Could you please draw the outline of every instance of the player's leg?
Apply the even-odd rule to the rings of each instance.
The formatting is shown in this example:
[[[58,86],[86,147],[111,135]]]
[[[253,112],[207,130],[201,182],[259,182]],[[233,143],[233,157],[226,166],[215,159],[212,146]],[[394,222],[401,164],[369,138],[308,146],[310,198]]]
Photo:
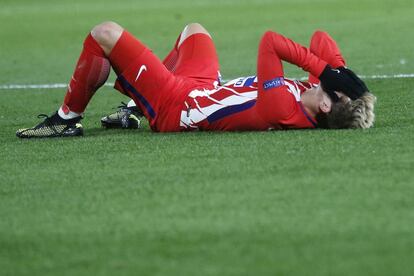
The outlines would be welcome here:
[[[326,32],[320,31],[318,30],[312,35],[310,43],[310,48],[311,52],[320,58],[325,61],[333,68],[342,67],[340,66],[345,66],[345,61],[335,40]],[[319,83],[319,79],[311,74],[309,74],[309,82],[317,84]]]
[[[181,46],[187,38],[188,38],[192,35],[197,34],[204,34],[211,38],[211,36],[210,34],[201,24],[197,23],[191,23],[187,25],[186,25],[183,30],[180,36],[177,44],[177,48],[181,47]]]
[[[178,44],[180,40],[181,36],[182,33],[180,33],[174,44],[173,48],[171,50],[163,60],[163,63],[168,70],[172,72],[173,72],[178,59]]]
[[[127,104],[121,103],[121,104],[116,111],[101,118],[101,125],[105,128],[117,128],[132,129],[136,129],[140,127],[140,121],[143,114],[142,112],[136,104],[132,98]],[[162,62],[167,69],[172,72],[174,69],[178,59],[178,44],[180,40],[182,32],[180,33],[172,49],[163,60]]]
[[[183,57],[183,53],[185,57],[187,50],[179,50],[184,41],[192,35],[199,34],[204,34],[211,38],[210,34],[208,32],[201,24],[197,23],[191,23],[186,25],[183,30],[179,35],[175,43],[173,48],[165,58],[164,57],[163,63],[170,71],[174,72],[178,62],[180,55],[180,63],[182,63]],[[197,49],[193,49],[197,52]]]
[[[175,75],[189,78],[193,80],[195,84],[208,89],[213,89],[218,84],[219,76],[219,64],[217,52],[211,36],[207,30],[200,23],[191,23],[185,27],[176,43],[176,50],[177,56],[173,71]]]
[[[192,23],[187,25],[179,35],[172,49],[163,61],[165,67],[176,75],[195,78],[190,83],[194,86],[199,85],[209,89],[213,88],[214,84],[218,78],[218,59],[214,44],[209,33],[204,27],[197,23]],[[137,119],[138,115],[136,111],[140,108],[135,107],[134,101],[130,100],[127,107],[123,106],[115,112],[102,118],[101,122],[104,127],[135,128],[139,126]]]
[[[153,53],[150,49],[145,46],[141,42],[126,31],[123,31],[121,36],[112,50],[109,56],[111,64],[118,76],[115,88],[129,95],[134,101],[148,120],[152,129],[156,131],[160,130],[158,123],[177,120],[178,126],[178,112],[176,116],[170,115],[164,116],[170,112],[169,108],[182,90],[176,78]]]
[[[130,129],[139,128],[140,124],[140,119],[143,115],[141,111],[132,98],[127,104],[122,103],[118,107],[119,109],[112,113],[101,118],[101,125],[105,128],[128,128]],[[163,60],[163,64],[169,71],[173,72],[177,63],[178,59],[179,50],[178,45],[181,40],[181,36],[183,32],[181,32],[175,42],[173,47]],[[184,30],[188,30],[188,24],[184,29]]]
[[[122,91],[129,94],[135,101],[139,101],[149,117],[154,120],[156,113],[156,106],[159,96],[157,92],[168,78],[173,76],[148,48],[118,25],[109,21],[95,27],[85,40],[84,47],[78,62],[63,104],[59,111],[50,118],[46,118],[44,122],[33,128],[20,130],[16,134],[20,138],[40,137],[73,136],[82,134],[81,127],[78,123],[85,108],[94,93],[104,82],[109,75],[109,63],[121,77]]]
[[[62,105],[56,113],[50,117],[46,116],[45,121],[32,128],[17,130],[16,135],[21,138],[42,137],[73,136],[83,135],[83,129],[80,123],[81,116],[91,98],[97,89],[102,86],[109,76],[110,64],[108,57],[110,42],[114,43],[118,38],[122,31],[121,27],[113,23],[104,23],[94,28],[87,36],[83,44],[83,48],[71,79]],[[113,28],[112,32],[103,32],[103,25],[106,29]],[[108,39],[99,41],[96,38],[101,38],[106,35]]]
[[[58,111],[60,116],[65,119],[71,119],[80,116],[84,111],[91,98],[98,88],[102,86],[109,76],[110,64],[108,57],[111,50],[123,31],[122,27],[115,23],[111,22],[108,22],[95,26],[85,40],[83,50],[79,58],[73,75],[69,84],[67,92],[62,106]]]

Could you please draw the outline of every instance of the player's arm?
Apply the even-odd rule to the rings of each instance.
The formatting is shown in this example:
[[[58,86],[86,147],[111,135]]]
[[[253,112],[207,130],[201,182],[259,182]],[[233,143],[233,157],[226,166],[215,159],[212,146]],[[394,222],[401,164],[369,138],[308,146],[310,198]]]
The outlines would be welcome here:
[[[283,36],[271,31],[267,31],[263,36],[259,45],[257,65],[258,89],[257,109],[261,117],[267,122],[271,124],[277,124],[289,118],[297,112],[298,106],[295,97],[287,91],[287,87],[285,84],[282,61],[286,61],[296,65],[313,74],[319,76],[326,66],[326,62],[322,60],[312,53],[305,47]]]
[[[277,33],[269,31],[264,34],[261,42],[259,51],[270,57],[278,63],[283,60],[296,65],[300,67],[304,70],[319,78],[324,89],[329,92],[338,91],[343,92],[354,99],[366,92],[366,87],[359,78],[354,78],[357,76],[349,69],[343,70],[343,68],[336,69],[332,69],[328,63],[312,53],[310,49],[295,42]],[[278,70],[277,75],[283,76],[283,70],[281,64],[274,67]]]
[[[259,55],[262,54],[267,56],[273,62],[279,63],[283,60],[300,67],[304,70],[316,76],[319,76],[327,65],[327,62],[321,59],[314,54],[307,48],[278,33],[271,31],[267,31],[263,36],[260,43]],[[278,71],[275,75],[283,76],[283,70],[281,65],[277,64],[274,68]]]

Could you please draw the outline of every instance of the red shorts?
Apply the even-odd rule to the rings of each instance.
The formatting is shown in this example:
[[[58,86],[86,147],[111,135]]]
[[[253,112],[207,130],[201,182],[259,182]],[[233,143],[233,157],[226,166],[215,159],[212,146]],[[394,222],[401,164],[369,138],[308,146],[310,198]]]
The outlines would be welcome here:
[[[110,61],[118,76],[115,86],[116,89],[131,97],[144,113],[150,124],[151,130],[163,132],[180,131],[180,116],[186,96],[194,89],[212,89],[216,86],[219,75],[219,65],[216,50],[212,40],[207,34],[194,34],[186,39],[179,48],[175,47],[169,56],[175,56],[173,66],[169,65],[171,72],[166,67],[152,51],[125,30],[110,55]]]

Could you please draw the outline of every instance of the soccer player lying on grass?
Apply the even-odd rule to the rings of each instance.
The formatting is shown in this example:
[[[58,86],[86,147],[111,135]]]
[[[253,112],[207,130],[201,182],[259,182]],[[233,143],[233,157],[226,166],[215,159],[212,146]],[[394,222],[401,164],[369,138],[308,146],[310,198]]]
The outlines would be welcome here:
[[[313,35],[309,49],[279,34],[269,31],[265,33],[260,41],[257,64],[257,77],[240,78],[219,86],[219,65],[215,47],[210,35],[200,24],[189,24],[178,38],[173,49],[162,63],[146,46],[116,23],[106,22],[94,27],[86,39],[63,103],[56,113],[42,122],[33,128],[18,130],[16,134],[20,138],[43,137],[74,136],[83,135],[83,129],[80,123],[84,110],[95,92],[107,80],[111,65],[118,76],[115,88],[133,99],[148,120],[152,131],[166,132],[196,130],[211,130],[234,131],[325,127],[323,128],[367,128],[373,126],[374,116],[373,109],[375,98],[360,79],[350,70],[344,67],[345,63],[334,40],[323,32],[317,32]],[[284,78],[282,60],[295,64],[310,73],[309,82],[303,82]]]

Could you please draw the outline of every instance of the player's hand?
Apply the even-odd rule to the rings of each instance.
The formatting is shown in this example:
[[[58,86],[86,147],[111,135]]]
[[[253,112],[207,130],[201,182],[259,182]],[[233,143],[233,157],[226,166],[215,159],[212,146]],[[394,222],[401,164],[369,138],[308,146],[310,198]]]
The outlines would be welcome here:
[[[335,91],[342,92],[348,96],[353,100],[357,99],[363,94],[369,91],[365,84],[353,71],[345,67],[331,68],[328,64],[319,77],[323,90],[329,93],[331,93]]]
[[[358,84],[361,89],[362,87],[363,92],[361,93],[369,92],[369,91],[366,85],[353,71],[348,68],[344,67],[340,67],[340,69],[344,71]]]

